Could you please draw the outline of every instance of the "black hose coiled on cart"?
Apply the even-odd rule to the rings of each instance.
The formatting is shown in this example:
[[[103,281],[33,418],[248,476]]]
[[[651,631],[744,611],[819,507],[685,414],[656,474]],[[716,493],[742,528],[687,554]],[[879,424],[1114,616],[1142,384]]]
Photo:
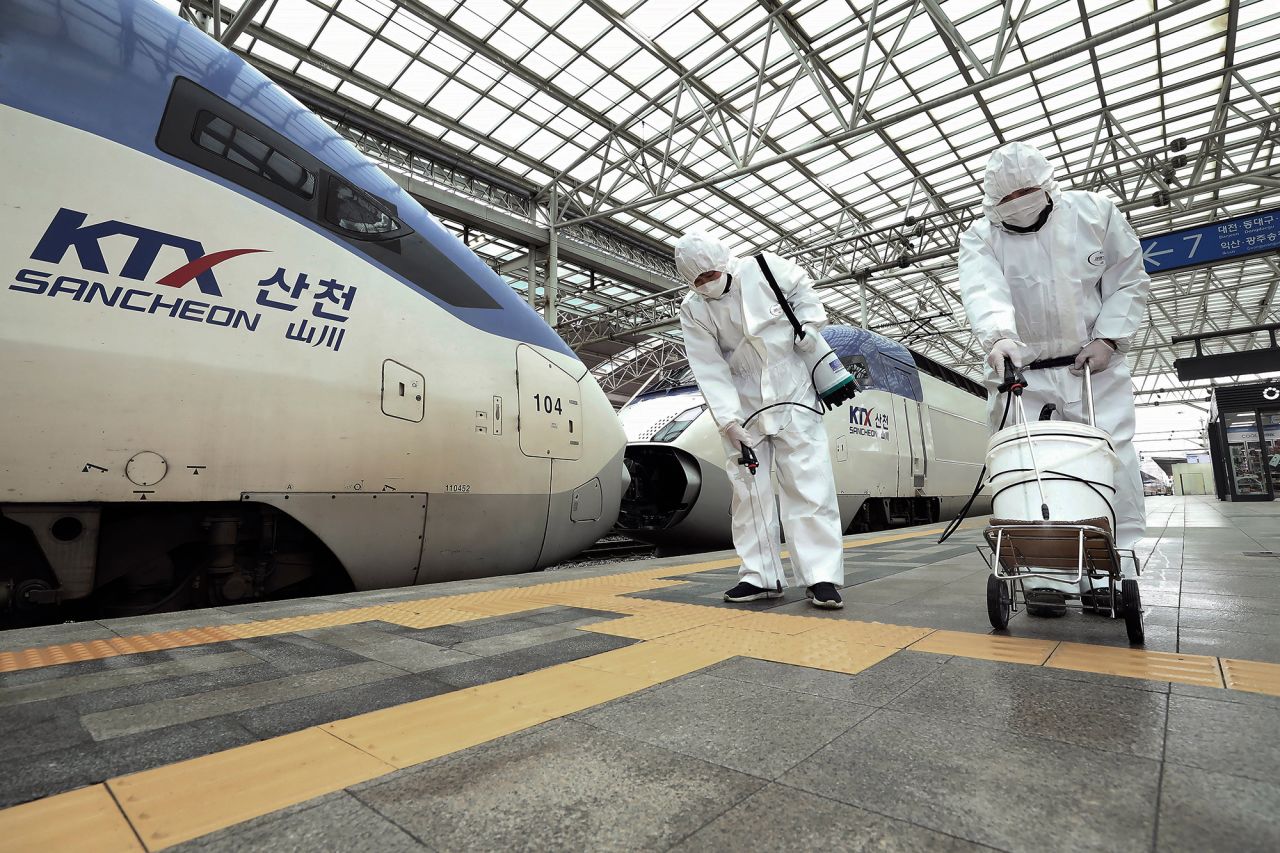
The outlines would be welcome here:
[[[957,515],[948,524],[936,544],[942,544],[954,534],[966,517],[973,503],[985,484],[986,467],[985,461],[973,492]],[[1005,427],[1011,408],[1013,393],[1007,393],[1004,411],[997,432]]]

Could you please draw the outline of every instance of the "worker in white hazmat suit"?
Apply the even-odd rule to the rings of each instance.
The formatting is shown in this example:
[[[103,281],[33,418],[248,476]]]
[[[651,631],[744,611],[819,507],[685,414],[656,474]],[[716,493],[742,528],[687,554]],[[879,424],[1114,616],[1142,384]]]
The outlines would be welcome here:
[[[772,479],[776,474],[782,525],[787,537],[794,574],[815,606],[834,609],[844,606],[838,588],[843,582],[842,533],[827,439],[809,373],[802,355],[823,344],[819,331],[827,324],[826,312],[806,274],[794,264],[771,253],[762,256],[805,334],[799,339],[756,258],[735,258],[723,242],[700,232],[682,236],[674,249],[677,271],[693,288],[681,304],[680,321],[690,366],[721,434],[732,488],[731,523],[734,546],[742,562],[739,584],[724,594],[727,601],[738,602],[781,597],[786,582],[780,556],[780,538]],[[742,444],[754,449],[760,464],[756,473],[739,463]]]
[[[958,284],[972,331],[988,355],[989,418],[994,433],[1004,410],[1003,397],[993,392],[1002,377],[1004,357],[1027,371],[1024,405],[1032,417],[1050,402],[1063,419],[1087,424],[1082,377],[1086,363],[1091,368],[1097,427],[1110,434],[1120,465],[1113,502],[1118,547],[1131,549],[1145,533],[1145,508],[1139,458],[1133,444],[1135,413],[1132,382],[1125,356],[1144,317],[1150,284],[1136,234],[1114,202],[1094,192],[1060,190],[1047,159],[1032,145],[1017,142],[1004,145],[991,154],[984,177],[984,215],[961,236]],[[1043,365],[1056,360],[1064,366]]]

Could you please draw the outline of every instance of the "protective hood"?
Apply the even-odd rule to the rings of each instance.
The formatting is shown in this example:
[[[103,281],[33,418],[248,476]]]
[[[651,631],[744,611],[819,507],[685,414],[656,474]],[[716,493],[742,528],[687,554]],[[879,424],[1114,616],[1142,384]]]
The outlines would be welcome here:
[[[983,210],[988,219],[994,224],[1003,224],[996,207],[1004,197],[1022,188],[1037,186],[1045,191],[1056,207],[1060,206],[1061,194],[1059,186],[1053,176],[1053,167],[1038,149],[1028,143],[1014,142],[1002,146],[992,153],[987,164],[983,184],[984,189]]]
[[[690,285],[703,273],[711,271],[730,273],[735,269],[737,261],[725,243],[716,238],[702,232],[691,232],[682,236],[677,242],[674,252],[674,260],[678,274]]]

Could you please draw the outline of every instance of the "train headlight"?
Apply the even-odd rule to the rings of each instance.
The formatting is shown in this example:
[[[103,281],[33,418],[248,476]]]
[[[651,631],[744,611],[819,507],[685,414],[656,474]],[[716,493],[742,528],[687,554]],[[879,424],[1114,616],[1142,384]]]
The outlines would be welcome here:
[[[652,437],[652,442],[670,442],[679,437],[693,421],[707,409],[706,403],[684,410]]]

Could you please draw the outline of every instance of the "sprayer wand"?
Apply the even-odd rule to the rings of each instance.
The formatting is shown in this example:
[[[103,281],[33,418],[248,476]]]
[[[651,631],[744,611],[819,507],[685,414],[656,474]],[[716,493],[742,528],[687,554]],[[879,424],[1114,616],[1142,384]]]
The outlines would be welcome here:
[[[747,467],[752,476],[755,476],[759,465],[758,458],[754,452],[753,448],[744,443],[740,443],[741,455],[737,462]]]
[[[1040,471],[1035,457],[1034,444],[1030,432],[1022,394],[1027,384],[1021,369],[1015,368],[1010,358],[1006,357],[1004,361],[1005,367],[1004,380],[999,387],[999,391],[1013,394],[1016,398],[1031,459],[1032,468],[1035,475],[1041,501],[1041,511],[1042,519],[1046,521],[1050,520],[1050,512],[1047,503]]]

